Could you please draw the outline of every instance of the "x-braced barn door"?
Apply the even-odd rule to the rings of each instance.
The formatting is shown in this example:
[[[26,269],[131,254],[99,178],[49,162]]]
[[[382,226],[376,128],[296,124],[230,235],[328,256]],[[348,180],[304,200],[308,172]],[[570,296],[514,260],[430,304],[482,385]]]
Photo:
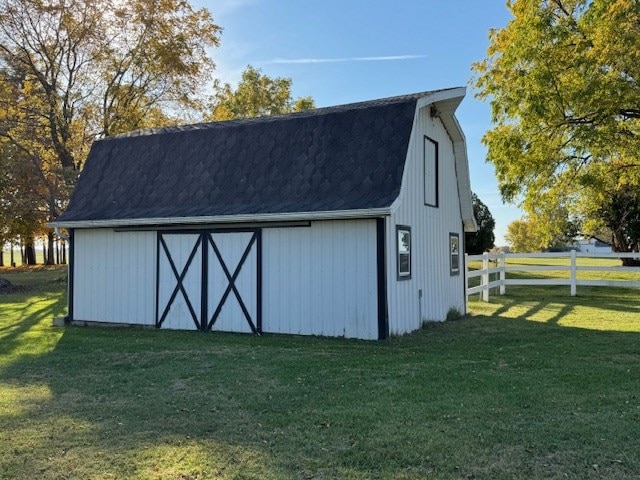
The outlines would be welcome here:
[[[261,230],[237,231],[222,230],[216,231],[182,232],[158,232],[157,303],[156,325],[163,328],[212,330],[261,333]]]
[[[156,302],[156,326],[174,329],[202,329],[202,299],[203,237],[201,233],[170,233],[158,232],[158,252]]]
[[[260,301],[261,291],[260,259],[261,253],[261,232],[259,230],[238,232],[218,231],[207,235],[209,252],[208,257],[208,320],[207,329],[226,331],[262,333]]]

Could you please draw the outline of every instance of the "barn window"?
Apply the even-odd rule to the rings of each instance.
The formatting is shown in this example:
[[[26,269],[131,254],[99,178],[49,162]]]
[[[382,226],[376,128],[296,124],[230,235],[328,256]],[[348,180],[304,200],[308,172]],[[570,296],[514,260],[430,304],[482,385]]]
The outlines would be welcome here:
[[[411,279],[411,231],[409,226],[396,226],[397,238],[397,274],[398,280]]]
[[[434,140],[426,136],[424,138],[424,205],[438,208],[439,193],[438,188],[439,160],[438,143]]]
[[[459,275],[460,266],[459,235],[456,233],[449,233],[450,257],[450,275]]]

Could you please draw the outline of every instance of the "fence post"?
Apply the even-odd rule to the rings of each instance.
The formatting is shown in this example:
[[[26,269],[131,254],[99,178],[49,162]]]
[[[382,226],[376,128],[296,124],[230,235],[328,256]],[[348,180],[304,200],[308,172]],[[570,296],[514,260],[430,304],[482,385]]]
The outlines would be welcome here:
[[[469,288],[469,280],[468,276],[469,270],[469,264],[468,255],[466,252],[464,255],[464,283],[465,295],[465,299],[468,300],[468,294],[467,292]]]
[[[489,302],[489,289],[488,285],[490,280],[488,271],[489,269],[489,257],[487,253],[483,253],[483,273],[481,278],[482,280],[481,284],[483,285],[482,296],[482,300],[485,302]]]
[[[501,253],[499,258],[500,266],[500,273],[499,271],[500,278],[500,284],[499,291],[500,295],[505,295],[506,287],[505,283],[506,281],[506,265],[505,252]]]
[[[577,277],[576,272],[577,272],[576,263],[576,250],[571,250],[571,261],[570,276],[571,274],[570,282],[571,296],[576,296]]]

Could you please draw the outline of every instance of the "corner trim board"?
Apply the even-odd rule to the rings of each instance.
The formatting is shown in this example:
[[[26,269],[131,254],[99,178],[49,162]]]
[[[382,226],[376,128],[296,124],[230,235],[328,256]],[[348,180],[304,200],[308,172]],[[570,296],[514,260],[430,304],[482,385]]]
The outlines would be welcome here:
[[[389,326],[386,283],[387,279],[386,270],[386,249],[385,240],[386,236],[385,219],[379,217],[376,221],[376,250],[377,272],[377,308],[378,330],[378,339],[381,340],[388,338],[389,334]]]
[[[69,229],[69,248],[68,271],[68,300],[67,298],[68,306],[68,312],[66,322],[70,323],[74,321],[74,280],[75,258],[75,229]]]
[[[255,234],[257,236],[256,253],[257,272],[256,287],[256,328],[258,334],[262,334],[262,275],[263,271],[262,258],[262,230],[258,229]]]

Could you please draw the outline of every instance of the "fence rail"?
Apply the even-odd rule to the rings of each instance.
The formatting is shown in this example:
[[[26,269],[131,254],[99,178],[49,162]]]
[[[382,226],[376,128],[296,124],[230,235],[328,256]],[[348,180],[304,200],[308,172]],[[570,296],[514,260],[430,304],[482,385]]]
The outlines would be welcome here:
[[[575,251],[567,252],[515,254],[499,254],[465,255],[466,283],[466,292],[467,296],[481,292],[483,301],[489,301],[489,293],[491,289],[499,288],[499,294],[504,296],[507,286],[523,285],[538,286],[569,286],[571,297],[576,295],[578,286],[622,287],[629,288],[640,288],[640,281],[622,280],[609,280],[577,279],[578,272],[587,271],[612,272],[640,272],[640,267],[607,266],[599,265],[577,265],[577,258],[604,259],[616,259],[629,258],[640,259],[640,252],[622,253],[579,253]],[[507,272],[543,272],[545,271],[568,272],[568,277],[539,279],[531,278],[507,278]],[[545,265],[507,264],[507,259],[539,259],[569,259],[569,265]],[[470,270],[469,264],[473,261],[482,261],[482,268]],[[480,285],[469,287],[469,280],[480,276]],[[492,266],[490,262],[495,262],[496,266]],[[491,280],[492,275],[498,279]]]

